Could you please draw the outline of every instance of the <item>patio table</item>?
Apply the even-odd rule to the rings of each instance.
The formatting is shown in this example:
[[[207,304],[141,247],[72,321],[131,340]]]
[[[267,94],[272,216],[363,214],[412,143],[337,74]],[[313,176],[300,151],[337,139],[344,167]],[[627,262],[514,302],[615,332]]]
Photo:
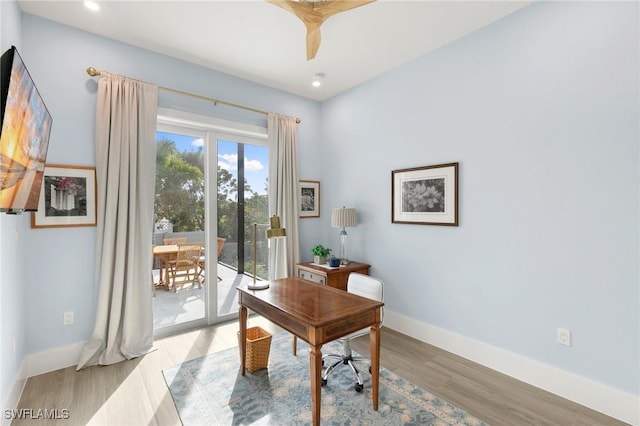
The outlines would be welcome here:
[[[178,251],[178,245],[159,245],[154,247],[153,252],[154,258],[158,260],[160,276],[160,280],[159,285],[161,285],[167,290],[171,289],[170,288],[169,272],[167,266],[168,262],[175,259]]]

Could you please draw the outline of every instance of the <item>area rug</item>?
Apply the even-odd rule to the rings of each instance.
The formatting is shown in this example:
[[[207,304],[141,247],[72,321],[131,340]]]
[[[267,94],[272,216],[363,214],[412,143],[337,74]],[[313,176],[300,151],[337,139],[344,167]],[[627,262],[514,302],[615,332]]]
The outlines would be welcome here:
[[[299,341],[297,357],[291,354],[291,334],[277,333],[272,339],[268,368],[241,376],[239,369],[239,349],[235,347],[182,363],[162,371],[183,425],[187,426],[212,425],[311,425],[309,370],[309,350],[307,344]],[[322,387],[321,425],[486,425],[486,423],[381,367],[379,393],[379,410],[373,412],[371,398],[371,378],[368,372],[368,362],[359,363],[365,389],[360,394],[354,390],[355,378],[348,366],[339,366],[329,377],[327,385]],[[323,353],[340,353],[341,345],[333,342],[323,347]]]

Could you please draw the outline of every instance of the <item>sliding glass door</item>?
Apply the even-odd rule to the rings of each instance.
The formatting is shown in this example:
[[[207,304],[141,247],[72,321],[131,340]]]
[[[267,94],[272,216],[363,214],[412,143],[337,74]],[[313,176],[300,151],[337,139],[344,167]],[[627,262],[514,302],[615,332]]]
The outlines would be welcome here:
[[[218,259],[219,273],[217,287],[218,292],[217,305],[217,316],[224,318],[237,315],[237,295],[236,286],[253,279],[255,259],[255,267],[257,278],[267,278],[267,251],[265,235],[265,225],[268,221],[268,189],[269,151],[263,140],[230,135],[216,134],[217,157],[217,236],[223,246]]]
[[[237,286],[252,281],[255,258],[257,279],[267,279],[267,246],[265,231],[268,221],[268,197],[269,151],[267,145],[266,129],[177,112],[158,115],[156,168],[155,225],[153,230],[154,256],[154,329],[157,337],[232,319],[238,316]],[[170,271],[180,253],[180,242],[201,244],[200,255],[186,279],[178,280]],[[253,223],[258,224],[255,236]]]
[[[157,334],[167,334],[207,323],[207,299],[205,270],[202,268],[206,254],[205,185],[206,180],[205,157],[205,145],[206,133],[194,129],[159,125],[156,134],[156,178],[154,212],[153,246],[156,252],[153,272],[155,287],[153,300],[154,328]],[[194,251],[194,244],[201,247],[198,254]],[[178,256],[187,258],[178,265]],[[189,249],[189,256],[183,255]],[[165,249],[170,251],[159,254]]]

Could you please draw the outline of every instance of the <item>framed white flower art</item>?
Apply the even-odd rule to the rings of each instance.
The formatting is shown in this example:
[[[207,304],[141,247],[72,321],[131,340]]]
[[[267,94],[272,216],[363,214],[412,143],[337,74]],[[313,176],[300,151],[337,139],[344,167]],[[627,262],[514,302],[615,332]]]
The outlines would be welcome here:
[[[405,169],[392,171],[392,223],[458,226],[458,163],[443,164]]]

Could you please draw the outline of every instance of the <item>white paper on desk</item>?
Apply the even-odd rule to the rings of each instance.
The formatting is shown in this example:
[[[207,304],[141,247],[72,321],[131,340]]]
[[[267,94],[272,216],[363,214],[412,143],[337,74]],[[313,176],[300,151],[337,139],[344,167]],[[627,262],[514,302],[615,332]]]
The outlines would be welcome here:
[[[330,267],[328,263],[324,264],[322,264],[312,263],[312,264],[323,268],[330,269],[339,269],[340,267],[341,266],[335,267]]]

